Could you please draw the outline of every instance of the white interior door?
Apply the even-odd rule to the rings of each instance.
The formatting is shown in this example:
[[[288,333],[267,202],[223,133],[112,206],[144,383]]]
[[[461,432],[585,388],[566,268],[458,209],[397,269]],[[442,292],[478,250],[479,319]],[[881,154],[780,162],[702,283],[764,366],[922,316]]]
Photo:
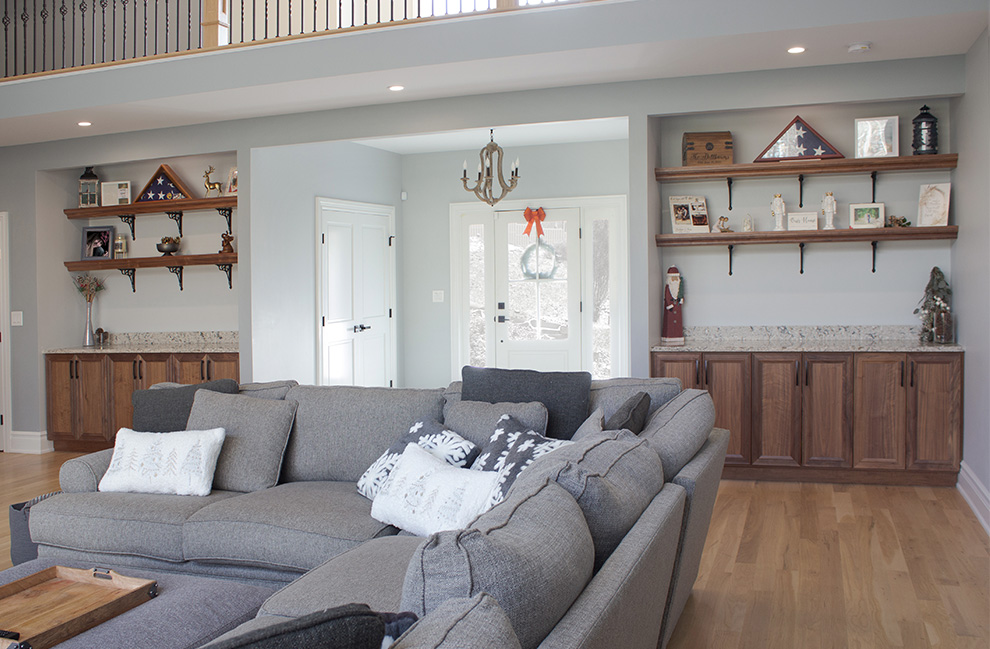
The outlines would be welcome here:
[[[495,215],[495,325],[496,365],[503,368],[548,371],[576,371],[582,369],[582,348],[580,210],[576,208],[554,208],[545,210],[546,218],[541,224],[544,235],[539,236],[535,222],[526,235],[527,222],[523,210],[497,211]]]
[[[395,367],[394,330],[394,276],[391,246],[394,212],[393,207],[324,199],[317,200],[319,230],[320,262],[318,289],[320,312],[320,382],[324,385],[390,386],[394,384]]]

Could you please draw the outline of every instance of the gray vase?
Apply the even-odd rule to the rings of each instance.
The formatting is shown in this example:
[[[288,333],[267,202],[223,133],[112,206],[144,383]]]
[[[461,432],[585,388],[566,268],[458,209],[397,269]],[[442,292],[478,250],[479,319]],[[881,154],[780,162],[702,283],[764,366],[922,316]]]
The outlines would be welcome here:
[[[87,300],[85,334],[85,338],[84,347],[92,347],[96,345],[92,324],[92,302]]]

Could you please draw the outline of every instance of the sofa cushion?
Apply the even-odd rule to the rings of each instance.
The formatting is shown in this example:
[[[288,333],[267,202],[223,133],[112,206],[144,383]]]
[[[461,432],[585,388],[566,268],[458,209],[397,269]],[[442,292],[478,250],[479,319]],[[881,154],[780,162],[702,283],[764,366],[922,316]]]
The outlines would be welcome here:
[[[519,642],[508,618],[495,599],[487,593],[480,593],[470,598],[453,598],[443,603],[427,616],[418,621],[392,645],[389,649],[520,649]]]
[[[385,624],[381,616],[362,604],[349,604],[345,606],[321,610],[298,618],[282,620],[238,633],[229,634],[223,638],[208,645],[212,649],[380,649],[385,635]]]
[[[72,550],[113,554],[126,554],[175,562],[183,561],[183,525],[189,517],[203,508],[231,498],[237,494],[214,490],[210,495],[204,497],[125,493],[64,493],[47,499],[31,508],[30,526],[32,539],[41,544]]]
[[[577,503],[563,488],[547,480],[536,489],[516,492],[513,497],[479,517],[470,529],[436,533],[419,547],[410,561],[403,588],[402,608],[423,617],[451,598],[472,597],[483,591],[491,594],[506,613],[523,649],[536,647],[568,609],[585,587],[593,571],[594,550],[589,531]]]
[[[202,496],[208,495],[212,489],[213,478],[217,461],[224,439],[224,429],[217,428],[206,430],[178,431],[167,433],[145,433],[123,428],[117,432],[112,458],[107,470],[99,482],[99,490],[107,492],[131,492]]]
[[[589,414],[589,392],[591,384],[591,375],[587,372],[541,372],[530,370],[515,370],[495,368],[480,368],[465,366],[462,370],[463,383],[461,396],[463,400],[495,402],[520,402],[539,401],[547,407],[548,413],[547,436],[558,439],[569,439]]]
[[[607,430],[629,430],[636,434],[642,431],[649,413],[651,401],[649,394],[645,392],[637,392],[623,403],[607,421],[603,428]]]
[[[603,432],[604,426],[604,414],[602,409],[598,408],[582,423],[570,441],[578,441],[590,435],[594,435]]]
[[[132,393],[133,416],[132,429],[143,432],[164,432],[181,431],[187,429],[187,420],[194,402],[194,397],[198,391],[205,390],[235,395],[238,391],[238,383],[231,379],[220,379],[199,384],[159,389],[137,390]]]
[[[649,415],[653,413],[664,404],[681,392],[681,384],[679,379],[673,378],[614,378],[592,381],[588,406],[592,409],[602,407],[607,421],[629,398],[642,391],[647,393],[650,397]]]
[[[682,392],[655,412],[648,421],[641,435],[659,455],[662,463],[665,478],[669,481],[692,459],[707,440],[714,426],[715,416],[714,404],[708,391],[689,389]]]
[[[409,561],[424,539],[411,536],[386,536],[367,541],[324,562],[272,595],[261,608],[260,614],[290,617],[297,617],[325,608],[355,602],[364,603],[379,611],[400,611],[403,582]]]
[[[495,427],[502,415],[509,414],[532,430],[545,434],[548,418],[547,409],[543,404],[535,401],[531,402],[512,403],[508,402],[490,403],[478,401],[458,401],[444,407],[445,425],[480,447],[487,443]]]
[[[474,471],[453,466],[411,442],[397,461],[391,474],[374,499],[371,512],[373,518],[420,536],[426,536],[439,531],[463,528],[491,506],[492,492],[500,478],[498,472]]]
[[[408,445],[415,444],[452,466],[469,467],[480,452],[480,448],[434,420],[417,422],[395,442],[362,474],[357,483],[358,491],[367,498],[374,499]]]
[[[202,391],[196,395],[189,417],[189,427],[193,429],[224,428],[226,435],[214,477],[214,488],[231,491],[250,492],[274,486],[278,481],[284,453],[296,410],[295,402],[262,399]]]
[[[298,386],[298,381],[292,380],[284,380],[280,381],[243,383],[239,387],[239,394],[257,398],[280,400],[284,400],[290,388]]]
[[[532,464],[517,480],[512,489],[531,489],[548,477],[569,492],[581,507],[595,546],[595,571],[601,567],[663,486],[663,472],[659,458],[646,442],[627,431],[607,431],[584,439],[569,446],[553,451]]]
[[[353,482],[294,482],[236,497],[199,511],[187,521],[184,530],[184,552],[187,559],[209,562],[250,565],[300,571],[309,570],[328,559],[372,538],[396,533],[396,528],[375,520],[370,516],[371,502],[357,492]]]
[[[430,419],[439,421],[442,416],[442,390],[380,388],[341,386],[297,386],[290,389],[286,399],[298,402],[299,406],[286,453],[282,481],[287,482],[307,480],[356,482],[368,467],[404,432],[416,422]]]

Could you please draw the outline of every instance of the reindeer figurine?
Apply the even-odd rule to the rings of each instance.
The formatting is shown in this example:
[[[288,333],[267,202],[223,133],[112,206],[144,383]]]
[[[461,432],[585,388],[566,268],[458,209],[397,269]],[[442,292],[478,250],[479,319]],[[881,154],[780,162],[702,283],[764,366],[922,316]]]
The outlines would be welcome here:
[[[211,191],[215,189],[218,197],[222,195],[222,182],[211,182],[209,175],[215,171],[214,167],[211,165],[204,175],[205,180],[204,185],[206,189],[206,197],[209,197]]]

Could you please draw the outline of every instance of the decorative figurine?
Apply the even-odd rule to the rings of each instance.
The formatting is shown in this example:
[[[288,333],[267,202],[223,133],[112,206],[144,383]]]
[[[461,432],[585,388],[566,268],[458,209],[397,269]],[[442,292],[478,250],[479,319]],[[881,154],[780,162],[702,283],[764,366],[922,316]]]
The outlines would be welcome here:
[[[834,230],[834,218],[837,207],[836,200],[833,195],[833,192],[826,192],[822,199],[821,205],[822,213],[825,218],[826,223],[823,229],[826,230]]]
[[[661,345],[666,346],[680,346],[684,345],[682,314],[682,307],[684,300],[684,286],[678,268],[672,265],[667,272],[667,282],[664,293],[664,306]]]
[[[771,213],[774,219],[774,231],[785,231],[784,221],[786,214],[786,206],[780,193],[776,193],[771,202]]]
[[[206,197],[209,197],[211,191],[216,189],[217,197],[221,196],[223,192],[223,182],[211,182],[210,176],[215,170],[212,164],[204,174],[205,181],[204,185],[206,189]]]
[[[919,115],[913,119],[913,135],[912,146],[914,155],[931,154],[937,154],[938,148],[937,120],[930,112],[929,106],[925,105],[920,109],[921,111]]]
[[[113,247],[113,255],[114,259],[123,259],[127,257],[127,239],[125,235],[117,235],[114,240]]]
[[[886,227],[894,228],[905,227],[909,227],[911,224],[906,217],[899,217],[891,215],[887,217],[887,223]]]
[[[942,271],[937,266],[932,268],[930,278],[918,307],[912,312],[920,317],[922,324],[922,328],[920,336],[920,342],[952,342],[952,321],[950,305],[952,291]]]
[[[728,225],[729,218],[725,216],[719,217],[717,227],[720,232],[727,233],[734,232]]]
[[[751,215],[747,213],[747,215],[743,221],[743,232],[754,232],[754,224]]]
[[[233,253],[234,250],[231,244],[234,238],[233,235],[226,233],[221,233],[222,244],[222,248],[217,252],[222,253]]]

